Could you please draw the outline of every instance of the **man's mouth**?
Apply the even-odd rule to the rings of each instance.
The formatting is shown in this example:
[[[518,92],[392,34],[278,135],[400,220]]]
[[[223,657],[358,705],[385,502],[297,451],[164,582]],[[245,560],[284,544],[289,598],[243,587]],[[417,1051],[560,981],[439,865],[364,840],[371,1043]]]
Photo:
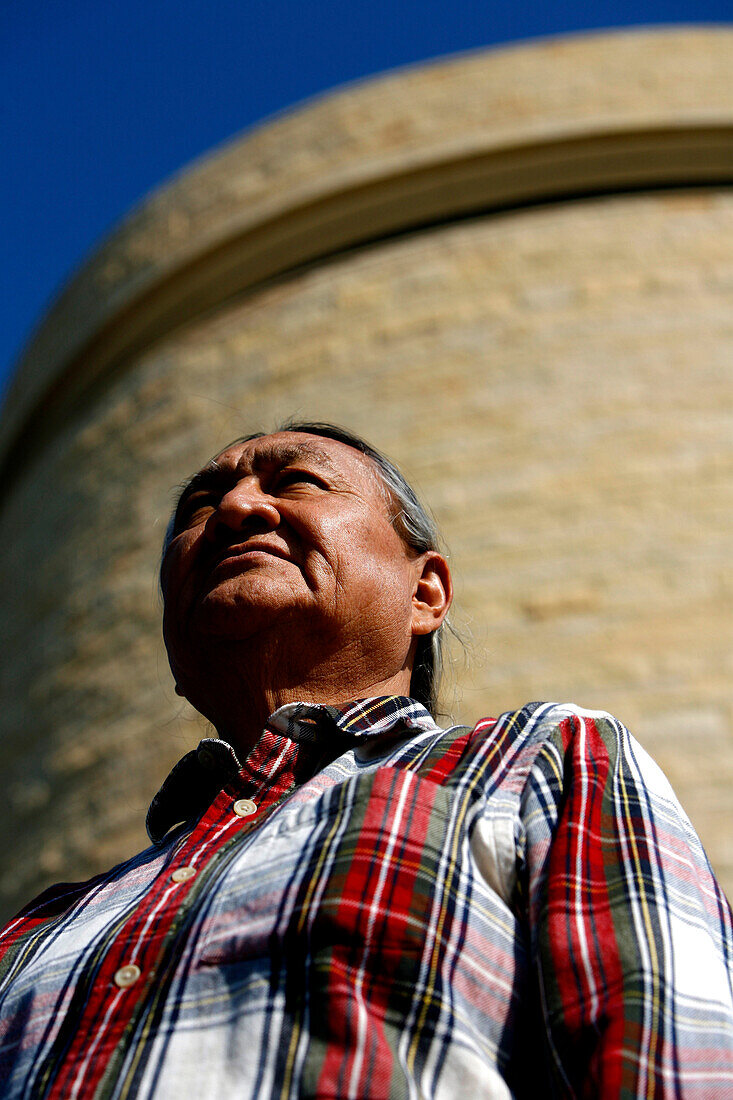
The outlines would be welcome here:
[[[253,560],[260,556],[276,557],[288,561],[292,560],[287,550],[280,546],[265,541],[261,542],[257,541],[230,546],[223,549],[213,557],[210,567],[211,571],[226,563],[244,562],[249,559]]]

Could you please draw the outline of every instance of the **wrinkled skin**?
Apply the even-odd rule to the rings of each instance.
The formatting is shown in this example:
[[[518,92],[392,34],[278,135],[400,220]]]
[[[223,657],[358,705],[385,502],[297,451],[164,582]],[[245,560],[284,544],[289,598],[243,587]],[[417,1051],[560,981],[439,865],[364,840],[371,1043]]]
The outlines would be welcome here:
[[[448,566],[433,550],[418,556],[407,548],[391,523],[392,508],[372,460],[341,442],[304,433],[285,432],[231,445],[192,480],[179,501],[172,540],[163,561],[164,637],[179,692],[214,723],[221,734],[243,749],[252,742],[270,712],[288,700],[336,703],[373,694],[408,693],[417,636],[436,630],[448,610],[452,594]]]

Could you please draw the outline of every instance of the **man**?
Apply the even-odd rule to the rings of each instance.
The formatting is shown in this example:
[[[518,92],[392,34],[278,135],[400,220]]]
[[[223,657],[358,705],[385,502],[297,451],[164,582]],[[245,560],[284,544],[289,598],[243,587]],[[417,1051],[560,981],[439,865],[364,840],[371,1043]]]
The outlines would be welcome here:
[[[450,574],[431,522],[400,474],[363,441],[329,425],[305,424],[231,444],[191,480],[181,496],[167,536],[161,572],[165,639],[178,691],[211,720],[219,733],[180,760],[152,804],[147,821],[154,847],[87,884],[57,886],[31,904],[6,930],[0,942],[0,1073],[7,1097],[442,1097],[733,1097],[733,939],[729,912],[699,843],[664,778],[622,725],[606,714],[566,705],[534,704],[468,728],[441,729],[433,719],[440,630],[451,601]]]

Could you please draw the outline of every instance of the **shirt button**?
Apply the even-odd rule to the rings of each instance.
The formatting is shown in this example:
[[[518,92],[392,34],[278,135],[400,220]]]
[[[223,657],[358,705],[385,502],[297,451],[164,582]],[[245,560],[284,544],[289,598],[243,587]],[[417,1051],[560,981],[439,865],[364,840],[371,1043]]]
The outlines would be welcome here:
[[[129,987],[136,983],[141,976],[141,970],[136,964],[129,964],[118,969],[114,976],[114,982],[119,988],[124,989]]]
[[[213,755],[210,750],[204,748],[197,751],[197,758],[200,765],[209,770],[212,770],[217,765]]]
[[[197,873],[196,868],[189,866],[183,866],[176,869],[171,875],[171,880],[176,883],[182,883],[188,881],[194,877]]]
[[[257,812],[257,805],[250,799],[245,799],[235,801],[232,808],[234,813],[240,817],[247,817],[252,815]]]

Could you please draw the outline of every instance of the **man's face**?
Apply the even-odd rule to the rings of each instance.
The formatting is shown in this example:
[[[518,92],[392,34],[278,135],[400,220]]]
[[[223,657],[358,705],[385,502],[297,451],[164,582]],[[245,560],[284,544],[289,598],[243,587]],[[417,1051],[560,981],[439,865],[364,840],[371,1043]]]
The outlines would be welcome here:
[[[373,647],[408,651],[412,640],[412,604],[420,569],[419,559],[409,552],[392,526],[389,508],[376,468],[366,456],[338,441],[302,433],[283,432],[230,446],[192,480],[179,501],[171,541],[163,561],[164,633],[174,674],[185,682],[204,647],[235,644],[276,629],[284,644],[342,651],[344,646],[366,653]]]

